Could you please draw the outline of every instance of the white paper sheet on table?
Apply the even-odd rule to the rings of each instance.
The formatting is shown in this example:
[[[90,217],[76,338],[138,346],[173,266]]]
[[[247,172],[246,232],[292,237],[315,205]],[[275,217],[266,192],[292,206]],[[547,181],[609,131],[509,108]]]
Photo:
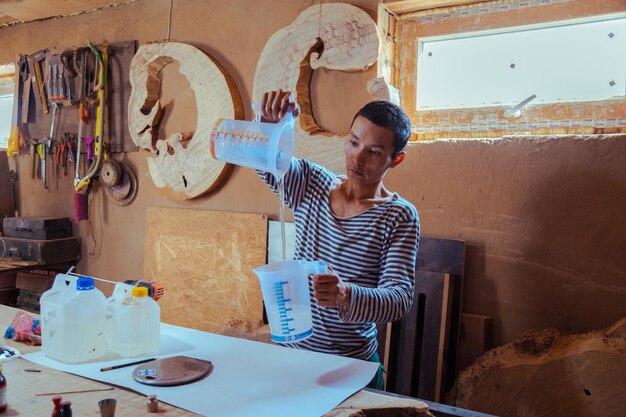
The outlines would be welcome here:
[[[368,384],[377,370],[377,363],[289,348],[213,334],[166,324],[162,324],[161,348],[159,354],[151,356],[160,358],[183,355],[212,361],[214,371],[207,378],[190,384],[174,387],[154,387],[135,382],[132,377],[133,366],[100,373],[100,368],[134,361],[142,358],[118,358],[112,356],[101,361],[86,364],[70,365],[48,358],[40,351],[22,356],[27,360],[62,371],[128,388],[146,395],[156,394],[160,400],[201,415],[225,417],[267,416],[278,417],[308,416],[319,417],[331,410],[348,397]]]

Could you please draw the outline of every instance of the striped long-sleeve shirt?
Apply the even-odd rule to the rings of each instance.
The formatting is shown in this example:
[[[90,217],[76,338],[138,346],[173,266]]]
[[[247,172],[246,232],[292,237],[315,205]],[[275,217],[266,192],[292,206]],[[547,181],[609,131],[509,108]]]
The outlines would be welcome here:
[[[313,322],[313,335],[303,341],[287,344],[288,346],[364,359],[368,359],[376,351],[377,345],[375,323],[398,320],[408,311],[413,301],[415,264],[419,238],[419,218],[413,205],[395,193],[389,201],[373,207],[363,213],[348,218],[338,217],[331,212],[329,198],[331,187],[338,177],[323,167],[304,160],[293,158],[289,170],[284,178],[286,204],[294,213],[296,232],[295,259],[326,261],[342,280],[351,286],[351,298],[349,308],[325,308],[316,304],[311,281],[310,286]],[[258,172],[259,176],[278,194],[276,178],[268,173]]]

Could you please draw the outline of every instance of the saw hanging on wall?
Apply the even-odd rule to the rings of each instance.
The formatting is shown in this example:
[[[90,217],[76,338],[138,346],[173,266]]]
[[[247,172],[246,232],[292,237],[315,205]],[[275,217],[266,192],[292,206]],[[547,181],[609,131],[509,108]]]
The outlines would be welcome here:
[[[74,199],[75,217],[76,222],[88,219],[88,202],[93,180],[98,174],[104,159],[105,151],[103,138],[107,82],[108,54],[106,48],[102,51],[95,46],[88,40],[89,49],[82,50],[82,55],[76,60],[80,62],[81,86],[81,94],[78,108],[79,121],[76,166],[74,185],[75,189]],[[88,70],[87,66],[92,54],[96,58],[98,67],[97,86],[92,90],[97,93],[95,101],[96,110],[95,138],[82,137],[83,125],[88,123],[90,119],[90,109],[93,105],[94,99],[88,95],[86,82]],[[87,173],[81,177],[80,170],[81,146],[84,142],[87,147],[86,157],[88,162]],[[89,148],[94,141],[93,151]]]

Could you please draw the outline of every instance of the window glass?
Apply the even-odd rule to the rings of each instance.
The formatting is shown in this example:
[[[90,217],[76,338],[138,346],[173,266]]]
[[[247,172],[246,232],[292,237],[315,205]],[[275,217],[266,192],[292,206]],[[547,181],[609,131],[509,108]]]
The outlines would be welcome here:
[[[5,95],[0,97],[0,148],[5,149],[8,143],[8,139],[11,131],[11,125],[13,102],[13,95]]]
[[[8,143],[8,139],[12,128],[11,124],[13,108],[15,65],[12,63],[0,65],[0,149],[5,149]]]
[[[418,43],[417,60],[417,109],[469,108],[502,105],[514,105],[535,94],[536,98],[533,104],[590,101],[624,96],[626,91],[626,18],[621,14],[590,19],[459,34],[445,36],[421,38]]]

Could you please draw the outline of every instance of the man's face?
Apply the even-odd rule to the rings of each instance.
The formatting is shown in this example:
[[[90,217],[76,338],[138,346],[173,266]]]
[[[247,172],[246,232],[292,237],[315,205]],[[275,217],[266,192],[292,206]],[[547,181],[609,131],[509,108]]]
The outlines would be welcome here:
[[[381,181],[389,168],[396,166],[399,162],[392,155],[394,150],[393,141],[393,132],[389,129],[376,125],[364,117],[358,116],[354,121],[345,143],[344,149],[346,161],[347,178],[357,184],[373,184]]]

